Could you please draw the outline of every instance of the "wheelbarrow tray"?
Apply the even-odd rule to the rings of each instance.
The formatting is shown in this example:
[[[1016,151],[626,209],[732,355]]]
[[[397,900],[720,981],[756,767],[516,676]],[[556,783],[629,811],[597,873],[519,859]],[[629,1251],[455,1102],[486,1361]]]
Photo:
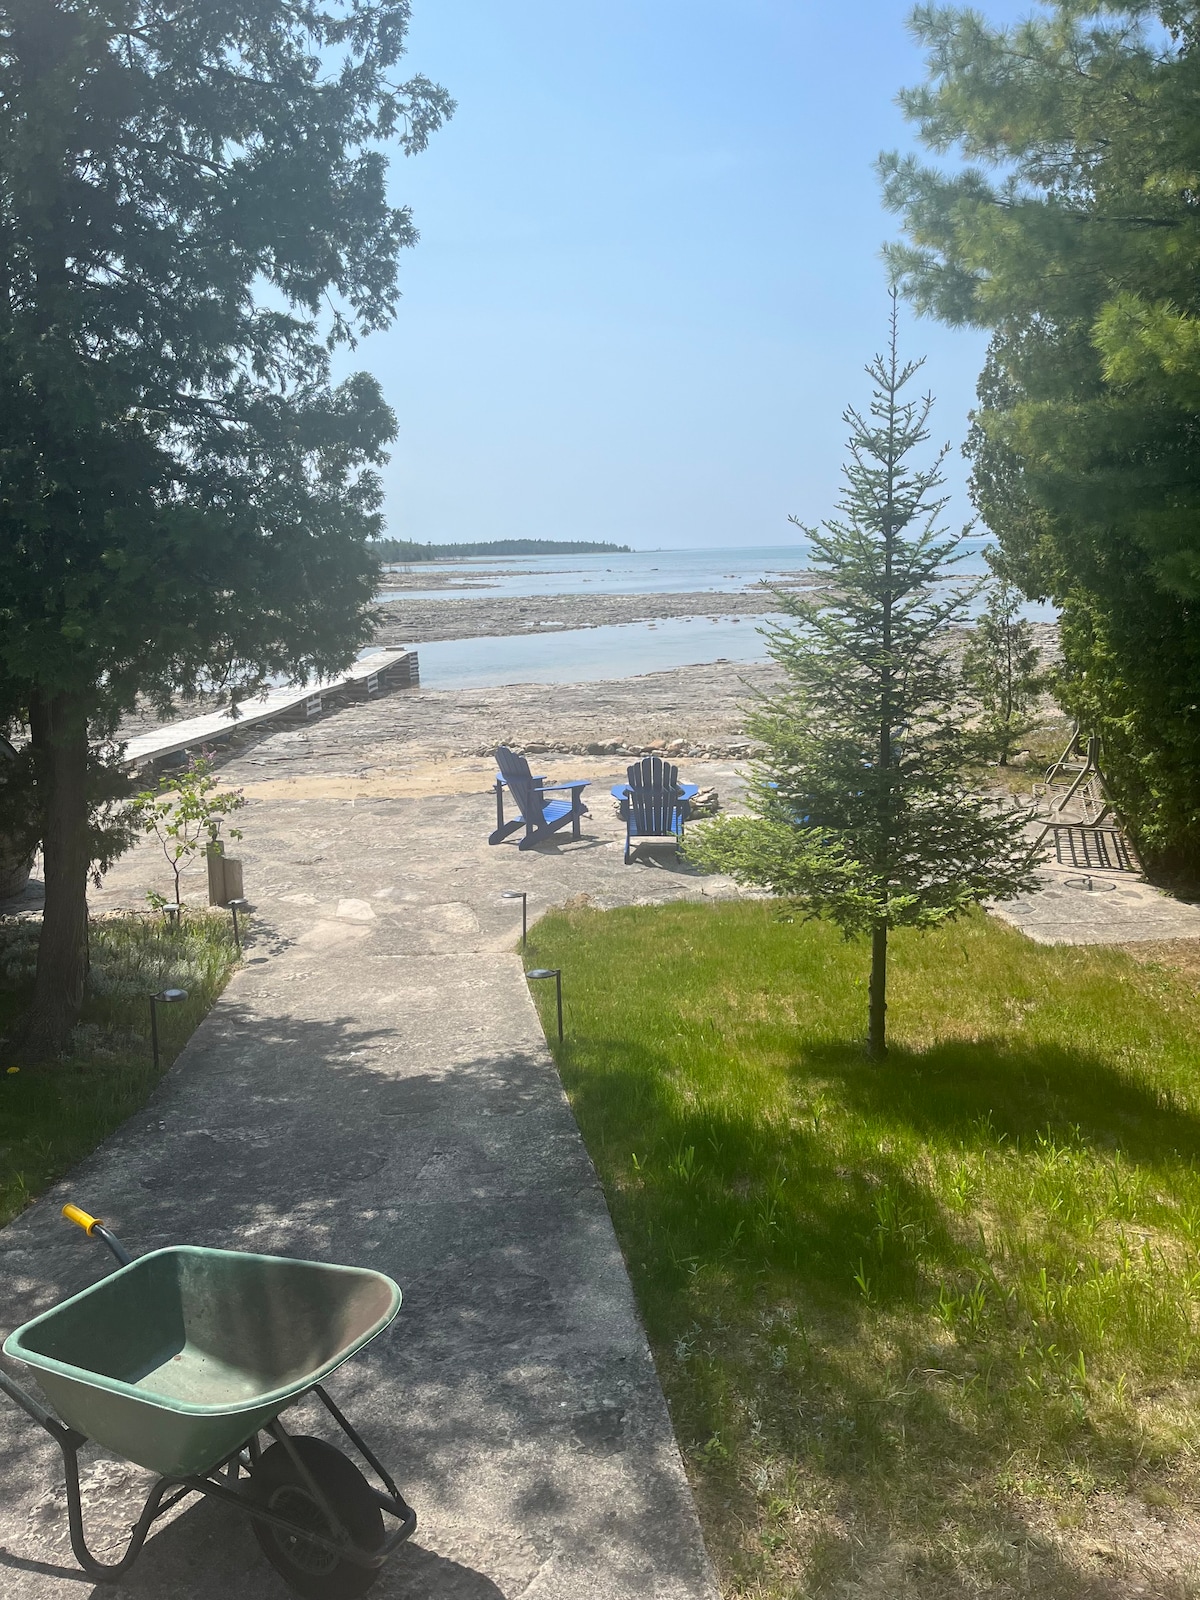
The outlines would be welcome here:
[[[64,1422],[109,1450],[164,1477],[179,1478],[206,1473],[386,1327],[398,1313],[402,1294],[392,1279],[370,1269],[179,1245],[147,1254],[14,1331],[4,1343],[4,1353],[36,1369],[40,1386]]]

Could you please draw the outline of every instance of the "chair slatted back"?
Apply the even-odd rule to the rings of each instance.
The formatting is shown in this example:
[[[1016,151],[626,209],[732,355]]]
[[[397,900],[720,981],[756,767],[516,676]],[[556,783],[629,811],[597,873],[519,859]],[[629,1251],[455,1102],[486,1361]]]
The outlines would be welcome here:
[[[527,759],[516,754],[509,747],[501,746],[495,750],[496,763],[514,799],[522,817],[529,823],[540,824],[544,819],[544,797],[535,785]]]
[[[663,836],[676,832],[680,798],[677,766],[664,762],[659,756],[650,756],[629,766],[627,772],[630,811],[633,833],[654,836]]]

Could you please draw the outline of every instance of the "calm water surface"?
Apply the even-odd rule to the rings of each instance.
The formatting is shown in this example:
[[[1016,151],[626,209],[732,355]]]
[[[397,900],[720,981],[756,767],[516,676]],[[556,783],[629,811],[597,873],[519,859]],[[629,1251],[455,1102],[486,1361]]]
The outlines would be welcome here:
[[[766,659],[765,642],[757,629],[764,617],[718,618],[699,617],[522,635],[422,643],[419,647],[422,684],[431,688],[476,687],[514,683],[555,683],[598,681],[720,660],[750,662]],[[734,593],[761,583],[769,585],[806,570],[807,543],[799,539],[790,546],[713,550],[640,551],[622,554],[471,559],[459,562],[422,564],[399,570],[449,574],[456,580],[451,587],[416,591],[381,588],[379,598],[453,602],[457,597],[598,594]],[[982,552],[989,540],[978,538],[964,541],[967,556],[958,571],[964,578],[986,571]],[[1029,605],[1023,613],[1034,620],[1055,620],[1054,608]],[[770,593],[763,593],[764,615],[771,607]]]
[[[745,663],[765,660],[765,642],[758,630],[765,618],[748,617],[733,619],[691,618],[524,635],[421,643],[418,647],[421,686],[434,690],[525,683],[572,683],[611,680],[721,660]]]
[[[384,582],[379,598],[452,599],[456,593],[521,596],[602,593],[611,594],[644,594],[694,592],[735,593],[757,582],[771,581],[804,569],[807,547],[798,540],[795,545],[734,550],[695,550],[641,551],[623,554],[530,557],[472,558],[460,562],[419,564],[398,569],[418,575],[425,572],[451,575],[456,581],[452,588],[390,590]]]

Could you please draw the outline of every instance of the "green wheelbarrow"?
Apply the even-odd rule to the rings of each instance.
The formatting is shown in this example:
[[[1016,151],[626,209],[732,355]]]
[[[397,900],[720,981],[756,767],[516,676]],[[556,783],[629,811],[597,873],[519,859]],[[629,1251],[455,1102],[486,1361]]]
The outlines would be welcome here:
[[[248,1512],[263,1553],[295,1593],[313,1600],[349,1600],[370,1588],[387,1557],[416,1528],[416,1517],[384,1467],[328,1395],[321,1381],[390,1324],[400,1308],[401,1291],[389,1277],[371,1270],[230,1251],[173,1246],[133,1259],[103,1222],[71,1205],[62,1214],[107,1244],[121,1266],[108,1277],[20,1327],[4,1342],[3,1353],[31,1366],[57,1417],[0,1370],[0,1387],[57,1441],[63,1454],[72,1549],[82,1569],[95,1580],[115,1581],[133,1565],[155,1521],[190,1494],[205,1494]],[[114,1564],[99,1563],[87,1549],[80,1497],[78,1451],[89,1440],[158,1474],[123,1557]],[[321,1438],[288,1433],[279,1415],[311,1393],[321,1402],[383,1486],[375,1488],[347,1455]],[[387,1533],[383,1512],[399,1524]]]

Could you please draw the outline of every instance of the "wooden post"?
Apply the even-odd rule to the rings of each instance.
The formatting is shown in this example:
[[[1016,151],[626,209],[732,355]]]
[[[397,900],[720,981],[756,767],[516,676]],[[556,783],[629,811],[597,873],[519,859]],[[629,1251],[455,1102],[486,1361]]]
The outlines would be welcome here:
[[[886,1014],[887,946],[888,928],[886,923],[877,923],[873,929],[872,944],[872,963],[869,987],[869,1019],[868,1056],[874,1060],[881,1060],[887,1055],[886,1034]]]
[[[208,877],[209,905],[226,907],[231,899],[243,898],[243,865],[240,860],[226,856],[220,841],[206,849]]]
[[[226,856],[222,858],[224,863],[224,877],[225,899],[222,903],[227,905],[230,900],[242,898],[244,894],[243,877],[243,865],[240,859],[231,858]]]
[[[221,845],[218,843],[209,845],[206,851],[208,882],[208,903],[214,906],[225,906],[230,896],[226,888],[226,859]]]

